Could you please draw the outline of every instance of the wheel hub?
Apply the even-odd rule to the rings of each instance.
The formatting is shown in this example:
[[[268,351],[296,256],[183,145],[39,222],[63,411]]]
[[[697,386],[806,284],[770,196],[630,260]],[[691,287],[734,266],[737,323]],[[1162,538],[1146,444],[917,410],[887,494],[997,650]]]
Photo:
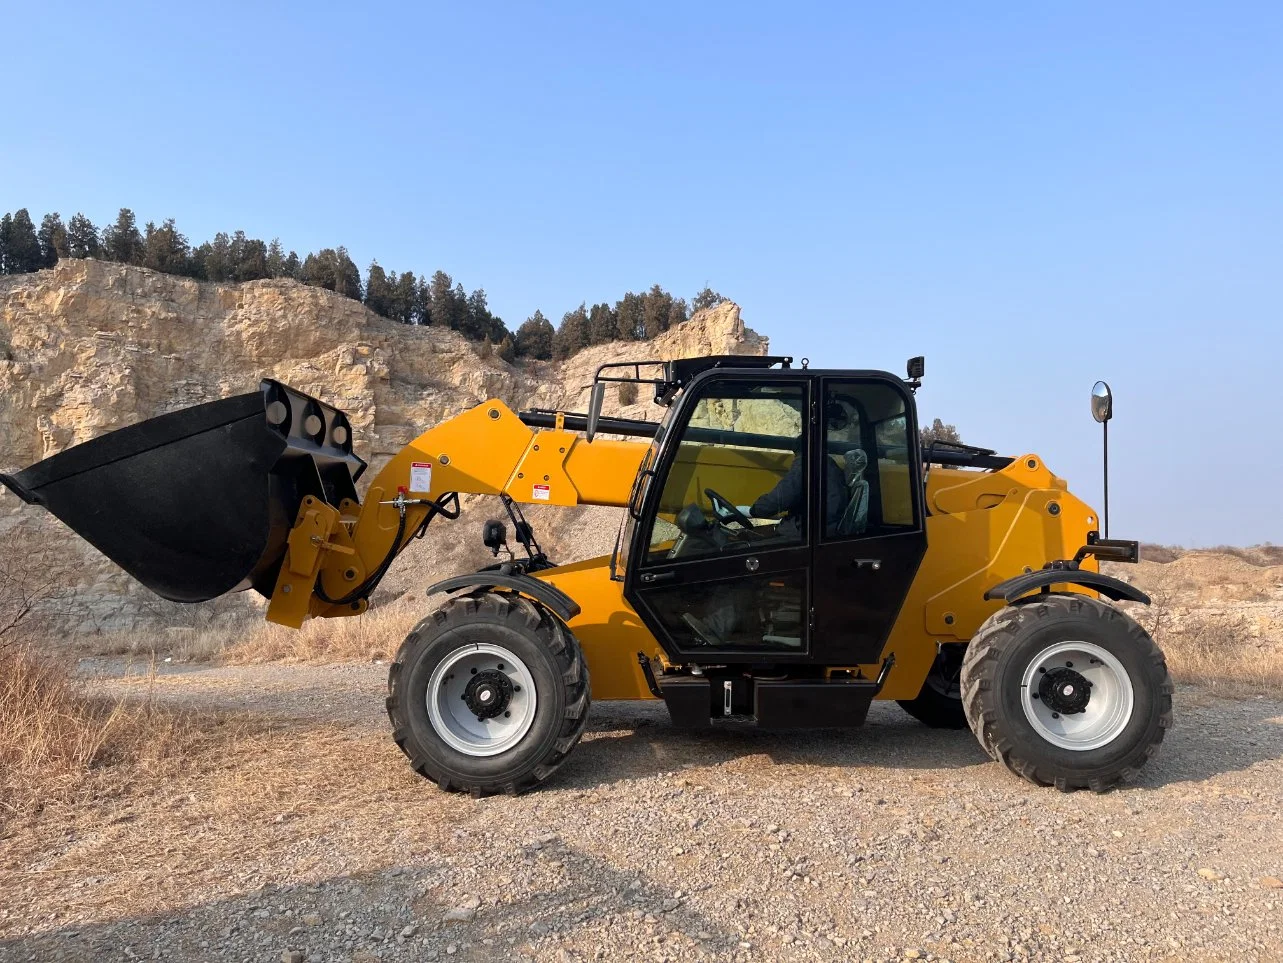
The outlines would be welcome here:
[[[463,694],[463,699],[469,709],[477,718],[482,720],[496,717],[506,710],[511,700],[514,689],[512,681],[504,673],[496,670],[483,670],[470,679]]]
[[[1052,711],[1067,715],[1071,715],[1084,712],[1091,698],[1091,683],[1083,675],[1071,668],[1062,666],[1050,670],[1042,674],[1038,689],[1038,696]]]

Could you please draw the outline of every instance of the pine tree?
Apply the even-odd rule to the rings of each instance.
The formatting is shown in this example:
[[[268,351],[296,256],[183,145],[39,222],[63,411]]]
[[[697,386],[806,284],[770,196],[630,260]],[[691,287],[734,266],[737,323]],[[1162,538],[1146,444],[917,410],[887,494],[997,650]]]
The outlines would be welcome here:
[[[615,306],[614,312],[616,320],[616,339],[621,340],[640,340],[644,335],[643,314],[645,302],[643,297],[628,291]]]
[[[417,279],[413,272],[406,271],[400,275],[395,285],[393,300],[393,318],[401,323],[410,324],[420,323],[416,314],[417,304]]]
[[[103,231],[103,254],[109,260],[124,264],[141,265],[143,256],[143,239],[137,227],[134,213],[129,208],[121,208],[115,223]]]
[[[266,264],[268,277],[277,278],[284,276],[285,260],[285,254],[279,238],[273,238],[267,247]]]
[[[0,220],[0,274],[7,274],[12,273],[9,266],[9,246],[12,233],[12,223],[13,219],[11,213],[5,213]]]
[[[691,305],[692,313],[707,309],[713,307],[726,301],[727,299],[706,285],[704,289],[697,294],[692,301]]]
[[[291,250],[285,259],[282,271],[282,276],[297,280],[301,279],[302,267],[298,254],[295,251]]]
[[[58,213],[54,212],[43,217],[38,234],[42,255],[41,266],[45,268],[53,267],[59,259],[69,257],[69,251],[67,231]]]
[[[453,282],[449,275],[442,271],[437,270],[433,275],[429,283],[428,292],[428,301],[430,313],[429,323],[440,326],[451,327],[453,318],[453,303],[452,286]]]
[[[656,284],[643,297],[642,322],[642,338],[647,339],[652,339],[667,329],[670,310],[674,299],[660,285]]]
[[[101,244],[98,232],[94,224],[82,213],[77,212],[69,221],[67,228],[69,255],[74,258],[80,258],[99,257],[101,253]]]
[[[4,236],[0,244],[3,248],[3,272],[10,274],[27,273],[40,270],[43,265],[43,255],[38,235],[27,209],[23,208],[15,212],[11,217],[6,214],[0,225],[0,236]]]
[[[617,336],[617,320],[614,312],[606,302],[593,305],[590,311],[588,320],[587,343],[595,345],[609,342],[615,340]]]
[[[497,348],[497,354],[500,359],[507,363],[511,364],[516,358],[516,348],[511,334],[505,333]]]
[[[568,358],[589,344],[589,319],[585,304],[581,303],[578,308],[565,314],[554,338],[554,357],[561,359]]]
[[[540,360],[551,360],[555,333],[552,325],[544,316],[540,310],[536,310],[533,315],[522,324],[516,334],[515,343],[517,355]]]
[[[190,250],[186,237],[177,231],[173,219],[168,219],[158,228],[151,221],[146,224],[144,233],[142,266],[166,273],[175,274],[187,274],[190,270]]]
[[[225,282],[233,279],[235,266],[233,258],[231,239],[226,233],[218,232],[211,242],[207,242],[198,249],[198,258],[202,266],[201,278],[213,282]]]
[[[365,303],[368,308],[378,314],[385,317],[391,317],[392,305],[392,289],[385,271],[376,261],[372,261],[368,269],[365,293]]]
[[[676,299],[670,301],[668,319],[667,320],[666,329],[671,328],[688,320],[688,311],[685,299]]]

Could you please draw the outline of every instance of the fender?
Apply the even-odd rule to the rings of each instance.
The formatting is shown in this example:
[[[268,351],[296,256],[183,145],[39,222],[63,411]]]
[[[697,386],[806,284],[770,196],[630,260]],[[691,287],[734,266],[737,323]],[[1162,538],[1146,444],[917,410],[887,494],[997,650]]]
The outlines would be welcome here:
[[[564,622],[568,622],[581,612],[581,607],[567,594],[555,586],[523,573],[506,573],[490,570],[456,576],[431,585],[427,590],[428,595],[444,592],[453,592],[460,589],[481,587],[506,589],[533,598],[548,608]]]
[[[986,600],[1001,599],[1010,604],[1037,590],[1045,590],[1054,584],[1073,584],[1096,591],[1114,601],[1134,601],[1149,605],[1150,597],[1133,586],[1116,578],[1091,571],[1065,568],[1061,569],[1044,569],[1020,575],[1001,582],[986,591],[984,596]]]

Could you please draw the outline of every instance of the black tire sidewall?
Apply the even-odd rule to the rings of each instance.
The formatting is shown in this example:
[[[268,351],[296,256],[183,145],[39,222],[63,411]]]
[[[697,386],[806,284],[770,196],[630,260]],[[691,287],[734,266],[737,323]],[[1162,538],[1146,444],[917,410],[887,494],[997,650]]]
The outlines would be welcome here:
[[[1150,746],[1161,738],[1164,677],[1151,660],[1149,652],[1132,637],[1125,617],[1101,617],[1101,613],[1052,610],[1049,614],[1028,613],[1041,620],[1001,652],[997,657],[995,707],[1006,723],[1004,727],[1013,743],[1012,755],[1037,761],[1039,770],[1054,776],[1068,775],[1085,780],[1141,765],[1149,754]],[[1021,682],[1025,671],[1038,654],[1054,644],[1066,641],[1092,642],[1116,657],[1127,673],[1133,689],[1133,714],[1123,731],[1106,745],[1092,750],[1069,750],[1057,746],[1040,736],[1027,719],[1022,705]]]
[[[559,737],[567,705],[566,685],[554,654],[549,648],[497,618],[487,618],[480,613],[465,624],[447,624],[434,633],[429,629],[407,653],[402,665],[400,703],[415,749],[438,778],[444,777],[453,783],[502,785],[525,780],[550,756]],[[475,643],[491,643],[507,649],[524,663],[534,682],[536,694],[535,716],[529,730],[515,746],[493,756],[474,756],[456,750],[443,740],[431,723],[426,705],[427,688],[433,672],[448,656]]]

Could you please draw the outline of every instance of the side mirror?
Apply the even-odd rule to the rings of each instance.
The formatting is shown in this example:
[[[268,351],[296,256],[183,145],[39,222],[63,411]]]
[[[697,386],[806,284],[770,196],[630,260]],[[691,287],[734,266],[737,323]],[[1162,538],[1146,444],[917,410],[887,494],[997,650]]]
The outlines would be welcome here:
[[[493,555],[497,556],[501,548],[505,547],[507,540],[506,527],[502,521],[492,519],[485,522],[483,529],[483,543],[485,547],[491,550]]]
[[[586,424],[586,438],[590,443],[595,435],[603,404],[606,384],[597,380],[592,386]]]
[[[1113,416],[1112,404],[1113,402],[1111,389],[1106,382],[1099,381],[1094,384],[1091,394],[1091,410],[1094,420],[1100,423],[1108,422]]]

